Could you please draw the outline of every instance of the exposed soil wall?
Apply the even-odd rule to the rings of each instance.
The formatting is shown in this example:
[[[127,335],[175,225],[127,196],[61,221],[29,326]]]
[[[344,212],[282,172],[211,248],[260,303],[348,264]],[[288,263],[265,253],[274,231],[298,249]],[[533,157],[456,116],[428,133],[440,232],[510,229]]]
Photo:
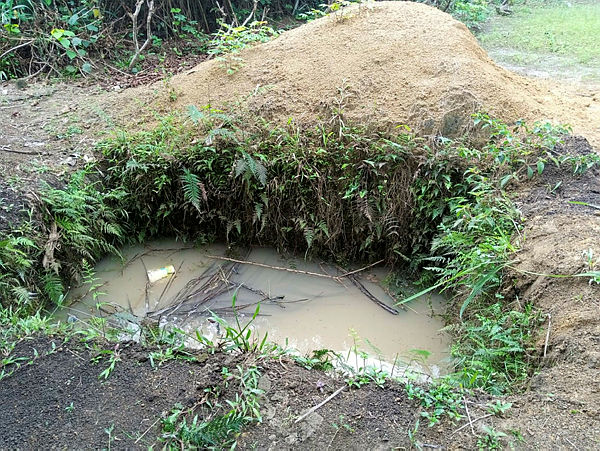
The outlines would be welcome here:
[[[593,260],[598,266],[600,247],[600,212],[592,207],[569,203],[574,201],[600,205],[600,172],[595,170],[575,179],[569,171],[550,168],[537,182],[521,188],[518,203],[526,218],[522,246],[515,256],[512,291],[507,292],[509,298],[521,303],[534,302],[546,316],[538,341],[538,351],[542,358],[539,373],[532,378],[526,392],[512,398],[517,408],[501,426],[507,429],[520,428],[527,440],[527,447],[534,449],[595,449],[600,439],[600,353],[600,285],[590,282],[590,277],[572,278],[554,278],[546,275],[575,275],[592,270],[582,252],[592,249],[595,254]],[[593,151],[583,139],[572,139],[562,149],[581,154]],[[552,190],[560,181],[561,185],[556,190]]]

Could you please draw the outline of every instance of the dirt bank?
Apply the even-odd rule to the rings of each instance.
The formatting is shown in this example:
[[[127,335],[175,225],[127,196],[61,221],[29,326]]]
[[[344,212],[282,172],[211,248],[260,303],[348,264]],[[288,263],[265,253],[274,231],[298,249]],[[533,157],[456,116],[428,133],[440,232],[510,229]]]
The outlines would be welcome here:
[[[572,124],[577,132],[600,144],[600,127],[594,117],[600,117],[600,97],[592,93],[567,96],[560,88],[522,77],[499,67],[487,55],[467,28],[447,14],[422,4],[409,2],[378,2],[373,4],[352,7],[284,33],[277,39],[244,51],[239,55],[241,66],[228,76],[229,63],[215,60],[204,62],[192,69],[174,77],[168,84],[158,83],[149,87],[126,91],[117,101],[120,110],[142,98],[155,109],[166,110],[211,104],[217,107],[242,101],[254,112],[269,119],[285,123],[290,117],[300,122],[313,122],[318,119],[329,120],[334,111],[343,112],[343,116],[358,123],[375,123],[382,125],[408,124],[421,134],[460,135],[469,125],[469,113],[484,110],[508,123],[520,119],[553,121]]]
[[[506,293],[509,298],[521,303],[531,302],[540,307],[545,317],[545,323],[539,336],[538,347],[540,355],[544,355],[539,373],[531,379],[527,392],[511,398],[517,407],[509,419],[501,424],[505,429],[520,428],[526,439],[527,447],[533,449],[597,449],[600,442],[600,332],[600,285],[590,281],[590,277],[578,278],[554,278],[546,275],[573,275],[599,268],[600,262],[600,212],[597,208],[569,203],[578,201],[600,206],[600,171],[595,170],[581,177],[573,178],[569,170],[550,168],[539,180],[521,190],[519,204],[526,218],[521,249],[516,253],[511,288]],[[571,139],[564,148],[572,152],[584,153],[593,151],[583,139]],[[591,249],[594,254],[591,265],[584,253]]]

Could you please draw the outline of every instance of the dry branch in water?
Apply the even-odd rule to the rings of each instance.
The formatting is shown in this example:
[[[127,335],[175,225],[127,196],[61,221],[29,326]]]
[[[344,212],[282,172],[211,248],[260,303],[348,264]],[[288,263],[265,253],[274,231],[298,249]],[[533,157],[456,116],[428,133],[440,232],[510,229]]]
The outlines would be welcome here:
[[[333,276],[326,274],[311,272],[309,271],[297,270],[289,268],[274,266],[251,261],[232,259],[233,258],[219,256],[207,255],[208,258],[212,258],[236,263],[241,264],[247,264],[266,268],[275,270],[284,271],[295,273],[336,280],[340,281],[339,280],[367,269],[383,262],[384,258],[378,261],[362,268],[342,274],[338,276]]]

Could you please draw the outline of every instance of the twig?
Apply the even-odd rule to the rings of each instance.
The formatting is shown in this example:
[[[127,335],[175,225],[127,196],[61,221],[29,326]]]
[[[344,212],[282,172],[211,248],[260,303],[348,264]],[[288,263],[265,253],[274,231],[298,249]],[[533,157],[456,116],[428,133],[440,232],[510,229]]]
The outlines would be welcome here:
[[[454,436],[454,435],[470,425],[471,425],[472,428],[472,424],[476,422],[492,416],[494,415],[492,414],[486,414],[473,420],[457,429],[448,437],[450,437]]]
[[[149,309],[149,288],[151,284],[148,273],[148,270],[142,258],[140,258],[140,260],[144,268],[146,277],[145,294],[145,306],[147,312]]]
[[[6,51],[1,55],[0,54],[0,59],[17,49],[31,44],[36,41],[32,39],[32,40],[25,42],[13,47]]]
[[[476,435],[474,429],[472,420],[470,415],[465,397],[463,396],[464,405],[468,420],[469,420],[469,424],[471,428],[472,433],[474,436]]]
[[[330,401],[340,393],[346,388],[346,384],[336,391],[323,401],[310,409],[305,413],[299,417],[295,420],[294,424],[298,423],[317,410],[324,405]]]
[[[585,202],[575,201],[569,201],[568,203],[576,205],[580,205],[588,207],[595,209],[600,210],[600,205],[596,205]]]
[[[246,25],[255,14],[257,8],[258,0],[254,0],[253,5],[252,11],[250,13],[241,25],[241,27],[245,27]]]
[[[146,3],[148,10],[146,21],[146,41],[139,47],[138,36],[139,27],[137,23],[137,19],[142,5],[142,0],[137,1],[135,13],[130,14],[133,24],[133,38],[136,50],[128,66],[129,70],[133,68],[139,57],[149,44],[152,38],[151,24],[153,15],[155,11],[154,4],[154,0],[147,0]]]
[[[581,449],[573,443],[568,437],[564,437],[567,442],[572,446],[573,446],[574,449]]]
[[[384,262],[385,260],[386,259],[381,259],[381,260],[366,266],[362,268],[345,273],[338,277],[346,277],[363,271],[379,264]]]
[[[136,444],[147,434],[145,433],[147,433],[156,425],[161,418],[161,416],[159,416],[155,422],[133,443]]]
[[[311,272],[309,271],[297,270],[289,268],[274,266],[255,262],[243,260],[239,260],[226,257],[219,256],[207,255],[208,258],[212,258],[236,263],[241,264],[247,264],[270,269],[274,270],[285,271],[299,274],[303,274],[318,277],[332,279],[337,280],[344,276],[332,276],[325,274]]]
[[[8,146],[0,146],[0,151],[4,151],[4,152],[21,154],[28,155],[40,155],[41,153],[42,152],[37,152],[23,151],[9,148]]]
[[[551,325],[551,314],[548,314],[548,323],[547,332],[545,340],[544,350],[543,357],[545,358],[547,354],[547,351],[550,333]]]
[[[121,70],[103,61],[102,60],[102,64],[104,64],[104,66],[109,68],[110,69],[128,77],[130,77],[133,75],[130,73],[128,73]]]

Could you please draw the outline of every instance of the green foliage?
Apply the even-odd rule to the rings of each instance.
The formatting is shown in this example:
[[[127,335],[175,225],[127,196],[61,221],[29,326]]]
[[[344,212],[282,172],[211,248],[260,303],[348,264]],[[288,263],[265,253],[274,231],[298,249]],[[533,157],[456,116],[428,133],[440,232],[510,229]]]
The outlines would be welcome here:
[[[124,2],[116,0],[0,0],[0,63],[0,78],[14,78],[44,72],[53,72],[58,75],[85,76],[102,68],[96,61],[113,58],[113,64],[127,69],[135,49],[132,40],[132,24],[129,15],[135,10],[135,2]],[[217,32],[210,49],[216,53],[235,52],[252,42],[262,41],[278,34],[262,22],[255,21],[243,28],[237,25],[241,16],[247,17],[254,4],[251,0],[232,0],[227,9],[233,7],[233,11],[229,11],[226,18],[232,25],[222,24],[221,5],[215,0],[204,2],[188,2],[181,0],[171,0],[166,8],[161,4],[155,8],[150,30],[146,30],[147,3],[143,2],[138,18],[139,36],[146,39],[148,31],[154,48],[160,50],[164,42],[171,51],[181,56],[183,52],[204,53],[209,50],[210,33]],[[286,9],[292,11],[294,3],[289,0],[272,0],[266,4],[254,5],[256,18],[270,10],[272,17],[281,17]],[[233,67],[240,62],[233,58]]]
[[[457,0],[452,2],[449,12],[457,19],[464,23],[470,28],[479,28],[490,16],[493,11],[490,6],[490,0]]]
[[[503,283],[503,274],[520,242],[520,213],[504,191],[512,183],[541,175],[549,164],[559,167],[572,167],[575,174],[600,164],[597,155],[571,155],[558,153],[555,149],[567,132],[569,128],[538,123],[528,128],[523,122],[510,127],[484,114],[476,114],[474,123],[489,136],[487,143],[476,149],[466,143],[447,141],[435,149],[428,149],[427,159],[412,187],[415,201],[414,230],[420,230],[413,247],[420,256],[415,259],[424,269],[421,282],[430,286],[400,302],[406,302],[434,289],[451,292],[460,303],[460,316],[465,320],[451,327],[455,340],[452,350],[458,372],[451,377],[452,384],[481,388],[493,393],[503,393],[522,382],[529,374],[534,362],[531,342],[538,325],[536,311],[529,305],[523,310],[509,311],[501,302],[502,298],[497,292]]]
[[[504,402],[500,400],[496,400],[496,402],[494,403],[489,403],[487,404],[488,410],[491,414],[498,416],[504,416],[505,413],[512,407],[512,403],[510,402]]]
[[[185,417],[193,412],[185,412],[182,406],[178,404],[173,408],[168,416],[162,420],[162,439],[166,444],[167,449],[193,448],[208,449],[222,449],[228,447],[235,448],[236,440],[243,427],[253,422],[261,422],[258,398],[263,392],[257,387],[260,375],[258,368],[253,366],[245,369],[238,365],[235,372],[229,372],[228,368],[224,368],[224,383],[226,388],[237,389],[234,399],[225,399],[226,406],[218,402],[214,403],[207,416],[202,421],[196,414],[191,421]]]
[[[84,262],[94,262],[100,257],[110,253],[118,254],[117,246],[123,242],[125,236],[122,224],[127,218],[127,213],[118,206],[125,193],[118,190],[103,191],[100,183],[89,181],[90,174],[85,171],[78,171],[72,175],[67,186],[63,189],[53,188],[46,184],[42,189],[40,197],[43,205],[44,220],[46,224],[56,224],[59,237],[53,249],[54,258],[48,260],[48,266],[56,271],[62,270],[69,276],[76,276],[80,271]]]
[[[268,333],[265,333],[262,339],[254,335],[251,326],[260,312],[260,302],[256,307],[253,315],[248,322],[242,325],[236,308],[237,296],[237,289],[233,296],[232,303],[232,308],[234,312],[235,326],[231,326],[227,321],[213,314],[213,320],[219,324],[225,333],[222,336],[220,345],[225,351],[240,350],[246,352],[261,352],[266,349]],[[197,331],[197,336],[200,342],[205,342],[201,337]]]
[[[33,314],[26,315],[26,310],[11,307],[5,308],[0,307],[0,354],[5,356],[9,355],[17,342],[24,337],[33,335],[38,332],[47,332],[55,328],[51,324],[50,318],[46,316],[42,316],[39,311]]]
[[[26,76],[31,67],[25,68],[22,60],[27,56],[34,68],[63,67],[67,74],[87,74],[93,70],[88,55],[100,37],[100,29],[103,19],[95,1],[87,0],[82,1],[64,0],[53,1],[5,0],[0,2],[0,16],[7,35],[0,37],[0,52],[6,54],[0,62],[0,67],[8,77]]]
[[[308,356],[300,356],[292,354],[291,356],[294,361],[307,369],[313,369],[323,371],[332,370],[334,367],[333,362],[340,359],[340,356],[335,353],[334,351],[326,349],[321,349],[312,351],[312,355]]]
[[[311,21],[316,19],[341,10],[341,9],[354,3],[360,3],[362,0],[335,0],[329,3],[320,3],[318,9],[314,8],[310,9],[305,12],[299,12],[295,17],[300,20]]]
[[[530,374],[535,347],[532,343],[535,331],[539,325],[539,314],[531,305],[527,305],[522,312],[503,308],[502,304],[498,302],[473,315],[472,319],[450,326],[455,339],[451,349],[451,355],[455,360],[458,371],[452,378],[467,388],[481,388],[493,394],[501,395],[524,382]]]
[[[497,431],[491,427],[484,425],[483,430],[485,434],[483,437],[479,438],[477,442],[477,446],[479,450],[495,450],[503,448],[499,440],[499,439],[507,436],[504,432]]]
[[[171,433],[176,433],[177,439],[188,446],[194,446],[202,449],[209,448],[220,448],[226,446],[230,446],[233,439],[241,430],[245,423],[245,419],[233,410],[231,410],[225,414],[217,416],[208,422],[199,422],[197,415],[188,425],[186,418],[181,419],[179,423],[176,423],[181,412],[177,406],[163,423],[163,431],[165,435]]]
[[[405,384],[405,389],[409,398],[418,400],[422,407],[427,409],[420,413],[423,418],[427,419],[429,427],[433,426],[439,422],[444,415],[455,421],[463,417],[459,412],[462,408],[463,398],[463,394],[451,384],[444,380],[440,380],[427,386],[422,386],[414,384],[410,381]]]
[[[149,352],[148,357],[153,368],[162,366],[166,362],[174,360],[181,360],[192,361],[196,358],[186,349],[185,342],[185,333],[181,329],[175,328],[170,329],[162,328],[153,329],[149,328],[144,328],[145,336],[145,344],[151,346],[156,349]]]
[[[99,374],[98,378],[106,380],[114,372],[117,362],[121,361],[119,346],[118,342],[113,349],[101,349],[98,353],[92,360],[93,363],[97,363],[101,362],[103,357],[106,357],[106,360],[108,360],[108,366]]]
[[[478,36],[485,48],[509,50],[508,55],[512,54],[511,63],[530,66],[536,68],[547,64],[551,57],[553,69],[570,69],[569,72],[579,72],[579,64],[591,68],[590,75],[598,80],[593,74],[600,65],[600,50],[596,38],[600,33],[600,3],[593,1],[579,1],[575,2],[557,1],[514,1],[513,12],[510,18],[500,18],[490,21],[490,26],[486,32]]]
[[[180,177],[183,187],[184,200],[192,205],[200,212],[200,205],[202,189],[203,185],[199,177],[188,170],[189,169],[183,168],[184,174]]]
[[[0,305],[9,306],[13,300],[18,305],[25,305],[29,303],[33,294],[27,288],[30,282],[29,274],[34,263],[33,257],[37,247],[32,240],[24,236],[10,234],[0,241]]]
[[[433,286],[402,301],[411,300],[435,288],[452,291],[462,297],[461,318],[468,306],[476,300],[489,299],[502,284],[502,274],[518,244],[513,235],[519,233],[520,213],[506,194],[505,189],[512,182],[542,174],[547,164],[551,163],[559,166],[572,164],[576,172],[599,163],[597,156],[585,156],[582,164],[581,156],[559,155],[553,150],[568,131],[567,127],[536,123],[530,128],[519,121],[513,129],[485,114],[475,114],[473,123],[490,136],[487,142],[482,148],[473,148],[459,142],[445,140],[439,148],[429,150],[426,163],[421,166],[420,173],[413,186],[416,214],[414,228],[424,232],[417,236],[413,247],[423,256],[417,260],[422,264]]]
[[[266,42],[278,36],[279,32],[268,26],[266,21],[253,21],[247,26],[238,26],[230,25],[224,22],[220,23],[220,28],[214,35],[209,45],[208,54],[215,56],[217,60],[221,61],[229,74],[232,74],[243,66],[243,59],[237,55],[240,51],[255,43]]]
[[[338,132],[326,126],[300,130],[293,124],[281,128],[240,115],[229,116],[218,110],[190,107],[187,118],[174,115],[163,118],[155,130],[121,134],[100,144],[106,158],[107,184],[128,194],[123,199],[138,236],[148,237],[168,229],[184,234],[200,230],[218,230],[221,239],[242,243],[266,239],[281,248],[300,251],[310,248],[316,253],[341,258],[364,258],[384,252],[394,260],[407,251],[407,236],[398,232],[409,225],[410,205],[409,175],[416,162],[410,155],[420,142],[405,132],[392,136],[359,128],[344,127],[340,138]],[[347,242],[357,243],[357,247],[348,247]]]

